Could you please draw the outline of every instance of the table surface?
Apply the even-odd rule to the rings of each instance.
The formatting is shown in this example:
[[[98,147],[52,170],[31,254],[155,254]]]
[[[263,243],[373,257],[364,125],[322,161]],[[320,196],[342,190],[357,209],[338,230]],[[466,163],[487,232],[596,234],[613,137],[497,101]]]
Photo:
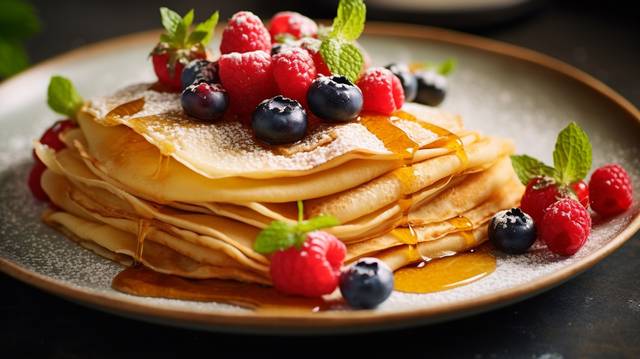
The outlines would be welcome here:
[[[203,351],[215,355],[225,351],[261,353],[264,357],[282,356],[283,352],[324,354],[329,355],[345,344],[361,352],[376,351],[414,352],[413,356],[495,358],[640,357],[640,235],[636,234],[624,246],[590,270],[565,284],[528,300],[498,310],[451,322],[410,329],[364,335],[310,337],[304,338],[243,336],[193,331],[155,325],[123,318],[86,308],[49,295],[0,273],[0,306],[1,330],[0,350],[56,358],[100,358],[137,356],[141,353],[153,353],[160,357],[173,357],[179,354]],[[523,46],[554,56],[594,75],[640,107],[640,45],[640,20],[631,7],[609,7],[605,12],[596,1],[558,1],[546,5],[528,15],[506,23],[465,29],[469,32]],[[130,1],[88,2],[76,0],[61,2],[40,0],[33,1],[46,27],[27,46],[34,63],[82,45],[111,37],[154,28],[158,25],[157,13],[158,1]],[[232,3],[197,1],[183,2],[177,0],[161,2],[182,12],[191,6],[203,12],[221,4],[223,17],[238,9],[252,9],[265,18],[280,9],[295,8],[318,17],[330,17],[331,6],[321,6],[317,9],[304,9],[301,3],[237,0]],[[371,18],[400,20],[404,15],[370,11]],[[413,14],[408,20],[421,21],[420,15]]]

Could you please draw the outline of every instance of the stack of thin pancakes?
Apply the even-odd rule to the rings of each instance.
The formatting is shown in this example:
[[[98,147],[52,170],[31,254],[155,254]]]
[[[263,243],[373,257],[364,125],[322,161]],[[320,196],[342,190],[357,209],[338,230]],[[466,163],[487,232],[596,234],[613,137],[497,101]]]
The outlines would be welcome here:
[[[256,141],[249,130],[238,121],[224,120],[214,123],[197,122],[183,114],[179,94],[155,92],[149,84],[129,86],[113,95],[88,102],[78,115],[79,128],[67,131],[61,136],[68,148],[57,152],[37,143],[35,151],[48,168],[42,178],[42,186],[56,206],[45,213],[44,220],[91,250],[126,264],[140,262],[156,271],[192,278],[220,278],[270,284],[268,257],[254,251],[253,244],[260,230],[275,220],[294,222],[298,219],[296,201],[304,200],[305,218],[325,213],[337,217],[341,224],[328,230],[348,245],[347,263],[367,255],[381,258],[395,270],[425,258],[436,258],[471,249],[486,240],[486,223],[497,211],[516,205],[523,191],[511,167],[509,156],[514,148],[509,140],[486,136],[463,128],[460,118],[422,105],[408,104],[393,116],[363,117],[357,122],[315,127],[302,142],[286,146],[266,146]]]

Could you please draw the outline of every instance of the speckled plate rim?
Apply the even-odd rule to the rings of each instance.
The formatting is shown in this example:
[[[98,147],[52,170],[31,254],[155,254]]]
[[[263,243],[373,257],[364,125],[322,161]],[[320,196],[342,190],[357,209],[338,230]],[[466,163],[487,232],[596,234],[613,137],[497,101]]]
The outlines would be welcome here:
[[[448,320],[489,310],[531,297],[560,284],[591,267],[614,251],[640,229],[640,213],[631,220],[627,227],[605,245],[579,261],[531,282],[476,298],[411,310],[383,312],[369,311],[343,311],[316,313],[297,313],[293,315],[284,315],[278,312],[218,312],[178,309],[159,304],[147,305],[88,288],[76,286],[32,271],[4,258],[0,258],[0,270],[17,279],[48,292],[85,305],[125,316],[159,323],[231,332],[297,334],[357,332],[396,328]],[[501,42],[448,30],[415,25],[369,22],[366,29],[368,35],[390,36],[433,41],[475,49],[531,63],[550,71],[558,73],[593,90],[626,112],[630,120],[640,125],[640,111],[620,95],[597,79],[561,61],[534,51]],[[158,36],[158,31],[150,31],[107,40],[83,47],[46,61],[0,84],[0,98],[13,87],[28,82],[30,78],[49,72],[57,66],[66,62],[108,53],[120,47],[146,42]]]

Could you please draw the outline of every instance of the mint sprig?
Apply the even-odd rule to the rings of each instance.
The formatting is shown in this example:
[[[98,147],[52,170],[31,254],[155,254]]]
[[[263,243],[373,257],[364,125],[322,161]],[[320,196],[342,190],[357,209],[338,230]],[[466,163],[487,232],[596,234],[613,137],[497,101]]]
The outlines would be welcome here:
[[[323,38],[319,51],[324,61],[333,74],[344,76],[354,83],[357,80],[364,64],[364,57],[359,49],[354,43],[359,37],[364,29],[366,14],[366,6],[362,0],[340,0],[337,11],[337,15],[333,22],[331,30],[326,37]]]
[[[511,156],[511,160],[513,168],[521,182],[526,186],[533,178],[544,177],[561,186],[567,187],[572,184],[585,178],[589,171],[592,165],[592,146],[586,133],[575,122],[571,122],[568,126],[563,129],[558,135],[553,155],[554,164],[553,168],[534,158],[526,155],[517,155]]]
[[[254,250],[259,253],[268,254],[281,250],[287,249],[293,246],[300,248],[306,239],[306,234],[319,229],[332,227],[341,224],[335,217],[327,215],[322,215],[311,218],[307,220],[303,220],[303,205],[302,201],[298,201],[298,221],[295,225],[282,221],[274,221],[259,233],[254,244]]]
[[[60,114],[73,118],[79,109],[83,106],[84,102],[83,98],[79,95],[72,82],[67,78],[60,76],[51,77],[47,92],[47,103],[52,110]]]
[[[195,26],[194,30],[191,33],[190,29],[194,19],[194,10],[192,9],[183,16],[170,9],[162,6],[160,10],[162,24],[165,30],[160,39],[162,43],[166,43],[169,47],[177,49],[187,49],[195,45],[199,45],[206,46],[210,41],[213,35],[214,30],[219,18],[219,11],[215,12],[205,21]]]

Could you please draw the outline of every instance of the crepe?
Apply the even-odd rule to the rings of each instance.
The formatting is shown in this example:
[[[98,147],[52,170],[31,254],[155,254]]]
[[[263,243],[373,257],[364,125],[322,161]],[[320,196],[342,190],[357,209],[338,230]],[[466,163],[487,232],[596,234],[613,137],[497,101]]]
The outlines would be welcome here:
[[[326,230],[347,244],[347,262],[365,256],[379,257],[395,269],[425,258],[435,258],[470,249],[486,239],[486,223],[496,211],[516,205],[524,188],[516,179],[507,156],[515,150],[511,141],[464,129],[460,117],[421,105],[409,104],[392,116],[364,116],[352,123],[314,128],[304,140],[293,145],[268,147],[256,142],[249,130],[237,122],[225,119],[216,123],[197,122],[183,114],[178,95],[156,92],[147,84],[129,86],[113,95],[89,101],[78,116],[79,128],[66,131],[61,137],[67,148],[56,152],[39,143],[35,144],[36,153],[48,168],[42,178],[42,186],[58,209],[45,213],[44,220],[97,253],[126,264],[140,262],[156,271],[192,278],[219,278],[270,284],[270,257],[254,251],[254,241],[259,232],[275,220],[295,223],[298,219],[297,201],[303,201],[305,218],[326,213],[337,218],[341,224]]]

